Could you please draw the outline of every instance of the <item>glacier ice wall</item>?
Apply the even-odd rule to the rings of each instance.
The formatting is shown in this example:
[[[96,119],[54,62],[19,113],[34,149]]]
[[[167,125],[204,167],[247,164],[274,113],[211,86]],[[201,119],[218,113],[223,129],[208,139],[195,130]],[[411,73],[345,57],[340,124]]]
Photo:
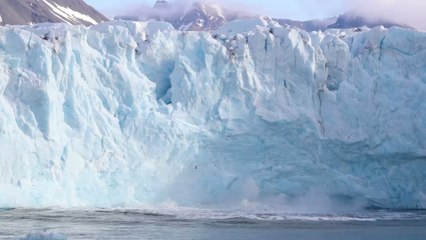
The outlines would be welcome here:
[[[395,208],[426,208],[426,33],[401,28],[341,30],[308,33],[298,29],[282,27],[262,19],[232,22],[214,33],[177,31],[165,22],[109,22],[89,28],[56,24],[0,28],[0,206],[42,207],[51,206],[78,207],[133,207],[145,204],[171,201],[186,206],[234,205],[244,202],[271,202],[282,206],[319,204],[317,199],[326,199],[331,205],[342,204]]]

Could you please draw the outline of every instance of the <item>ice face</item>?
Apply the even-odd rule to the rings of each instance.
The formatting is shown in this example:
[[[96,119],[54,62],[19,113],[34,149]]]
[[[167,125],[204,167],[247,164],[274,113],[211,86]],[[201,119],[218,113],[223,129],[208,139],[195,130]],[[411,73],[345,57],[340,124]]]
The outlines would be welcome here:
[[[131,207],[170,201],[185,206],[230,206],[263,202],[280,207],[319,205],[324,208],[333,208],[338,205],[354,205],[393,208],[426,208],[426,33],[401,28],[341,30],[308,33],[294,28],[284,28],[269,20],[262,19],[231,23],[214,33],[176,31],[166,22],[109,22],[89,28],[56,24],[0,28],[0,207],[40,207],[53,206],[76,207]]]

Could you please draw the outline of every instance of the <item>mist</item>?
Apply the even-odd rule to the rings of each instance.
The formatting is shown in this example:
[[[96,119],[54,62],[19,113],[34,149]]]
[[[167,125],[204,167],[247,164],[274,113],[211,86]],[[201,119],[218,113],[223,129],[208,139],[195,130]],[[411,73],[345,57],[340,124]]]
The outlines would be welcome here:
[[[132,18],[136,18],[137,16],[141,19],[148,18],[151,16],[160,16],[167,17],[172,15],[181,13],[189,9],[194,2],[206,2],[216,4],[232,11],[239,12],[243,14],[248,14],[252,15],[256,14],[261,15],[266,15],[266,11],[256,11],[255,9],[259,10],[259,6],[252,4],[248,4],[241,2],[237,0],[198,0],[167,0],[170,6],[169,8],[163,9],[157,9],[153,8],[154,4],[146,1],[137,3],[130,6],[124,6],[120,8],[114,10],[116,16],[128,16]]]
[[[388,19],[397,23],[402,23],[421,30],[426,31],[426,1],[422,0],[357,0],[350,3],[348,1],[347,9],[363,16],[369,19],[374,20]]]

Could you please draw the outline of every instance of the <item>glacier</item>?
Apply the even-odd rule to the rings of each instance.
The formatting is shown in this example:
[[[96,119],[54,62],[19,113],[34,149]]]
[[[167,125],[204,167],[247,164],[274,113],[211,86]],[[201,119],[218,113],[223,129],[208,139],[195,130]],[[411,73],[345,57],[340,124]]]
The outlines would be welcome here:
[[[282,26],[271,20],[260,18],[233,21],[213,32],[192,32],[176,31],[169,23],[119,21],[102,23],[89,28],[64,24],[44,24],[0,27],[0,207],[134,207],[171,202],[179,206],[200,207],[208,206],[225,207],[262,203],[284,209],[307,209],[314,205],[330,209],[345,206],[409,209],[426,208],[426,33],[404,28],[362,28],[309,33],[299,29]]]

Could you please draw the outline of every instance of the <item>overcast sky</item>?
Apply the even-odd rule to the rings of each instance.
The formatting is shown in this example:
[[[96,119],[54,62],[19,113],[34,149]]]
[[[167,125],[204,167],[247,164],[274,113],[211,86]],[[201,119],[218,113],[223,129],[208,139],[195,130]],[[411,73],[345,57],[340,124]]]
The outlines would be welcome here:
[[[393,20],[399,23],[404,23],[426,31],[426,0],[210,0],[210,2],[215,2],[236,9],[241,9],[260,14],[274,17],[287,18],[297,20],[303,20],[324,18],[338,15],[347,11],[354,10],[359,12],[372,18],[384,18]],[[122,14],[127,10],[143,5],[147,5],[152,6],[156,0],[87,0],[85,1],[109,17],[113,17],[118,14]],[[170,0],[170,2],[174,2],[178,1],[187,2],[192,0]]]

